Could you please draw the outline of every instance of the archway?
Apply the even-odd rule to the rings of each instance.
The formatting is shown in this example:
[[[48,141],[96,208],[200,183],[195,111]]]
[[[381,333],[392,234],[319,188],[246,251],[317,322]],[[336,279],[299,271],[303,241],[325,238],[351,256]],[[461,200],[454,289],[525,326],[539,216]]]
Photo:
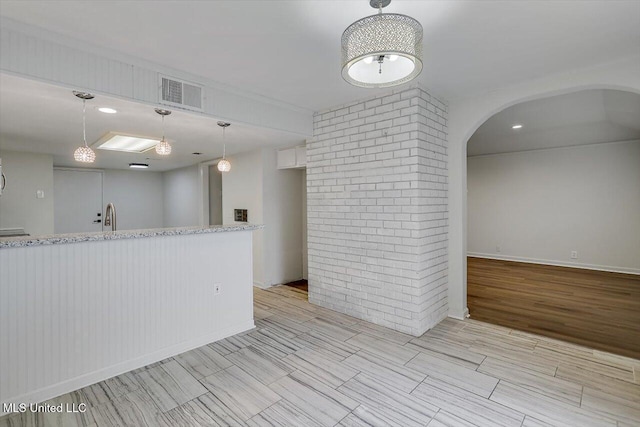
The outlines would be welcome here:
[[[631,92],[640,94],[640,57],[635,56],[624,60],[550,77],[514,87],[507,88],[484,95],[450,103],[449,120],[449,290],[449,316],[461,319],[468,316],[467,299],[467,268],[466,264],[467,244],[467,199],[466,192],[467,170],[467,144],[472,135],[484,122],[497,113],[509,107],[523,102],[590,89],[611,89]]]

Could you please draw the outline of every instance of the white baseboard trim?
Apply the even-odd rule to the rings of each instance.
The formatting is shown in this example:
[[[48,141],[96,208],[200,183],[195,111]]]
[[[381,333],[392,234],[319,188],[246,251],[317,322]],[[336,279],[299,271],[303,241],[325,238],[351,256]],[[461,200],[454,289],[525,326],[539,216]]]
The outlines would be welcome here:
[[[464,307],[466,308],[461,312],[455,312],[449,309],[448,316],[449,317],[459,320],[464,320],[468,318],[469,316],[469,311],[468,307]]]
[[[619,273],[640,275],[640,269],[622,267],[597,265],[577,263],[561,261],[548,260],[522,257],[504,255],[488,254],[472,252],[467,252],[467,256],[470,257],[519,262],[535,264],[548,265],[601,271]]]
[[[253,284],[254,287],[257,287],[261,289],[267,289],[271,287],[266,285],[262,282],[260,282],[254,281]]]
[[[253,318],[251,320],[231,327],[165,348],[149,354],[92,372],[12,398],[0,403],[39,403],[113,377],[148,365],[219,340],[255,328]],[[7,414],[0,407],[0,416]]]
[[[270,285],[266,285],[266,284],[262,282],[256,281],[253,282],[253,286],[262,289],[268,289],[272,287],[281,285],[301,280],[303,279],[299,277],[298,278],[292,279],[287,279],[279,281],[276,283]]]

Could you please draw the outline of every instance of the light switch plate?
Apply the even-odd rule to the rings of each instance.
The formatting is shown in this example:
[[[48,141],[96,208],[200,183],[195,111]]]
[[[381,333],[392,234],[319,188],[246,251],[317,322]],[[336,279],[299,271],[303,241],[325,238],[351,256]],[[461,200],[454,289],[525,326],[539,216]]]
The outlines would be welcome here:
[[[36,193],[36,197],[39,199],[44,199],[45,195],[44,190],[37,190]]]

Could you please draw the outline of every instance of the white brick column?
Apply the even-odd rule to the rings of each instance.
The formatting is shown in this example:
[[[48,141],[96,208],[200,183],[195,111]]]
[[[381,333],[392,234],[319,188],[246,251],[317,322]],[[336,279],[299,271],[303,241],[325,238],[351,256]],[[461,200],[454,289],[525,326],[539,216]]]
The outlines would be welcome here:
[[[317,113],[314,117],[314,136],[307,144],[308,245],[309,299],[313,303],[410,334],[419,335],[442,320],[447,314],[447,240],[448,226],[447,191],[447,106],[421,89],[416,87]]]

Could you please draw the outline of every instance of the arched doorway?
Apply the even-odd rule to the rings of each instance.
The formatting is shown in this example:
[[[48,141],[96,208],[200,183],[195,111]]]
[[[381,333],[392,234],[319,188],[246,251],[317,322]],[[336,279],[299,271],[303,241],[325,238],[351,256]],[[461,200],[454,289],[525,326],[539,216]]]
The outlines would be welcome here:
[[[467,172],[467,204],[468,210],[467,243],[467,301],[472,319],[545,336],[631,357],[640,357],[640,294],[636,291],[640,285],[640,247],[637,238],[640,233],[640,193],[636,184],[640,181],[640,94],[617,90],[591,89],[516,104],[492,116],[472,136],[468,145]]]
[[[633,57],[624,60],[547,78],[493,92],[489,94],[456,101],[450,104],[449,119],[449,273],[449,290],[448,299],[450,316],[459,319],[468,316],[467,301],[467,267],[466,263],[467,245],[467,200],[466,191],[467,169],[467,143],[475,131],[488,119],[495,114],[513,105],[527,101],[589,89],[612,89],[640,93],[639,57]]]

